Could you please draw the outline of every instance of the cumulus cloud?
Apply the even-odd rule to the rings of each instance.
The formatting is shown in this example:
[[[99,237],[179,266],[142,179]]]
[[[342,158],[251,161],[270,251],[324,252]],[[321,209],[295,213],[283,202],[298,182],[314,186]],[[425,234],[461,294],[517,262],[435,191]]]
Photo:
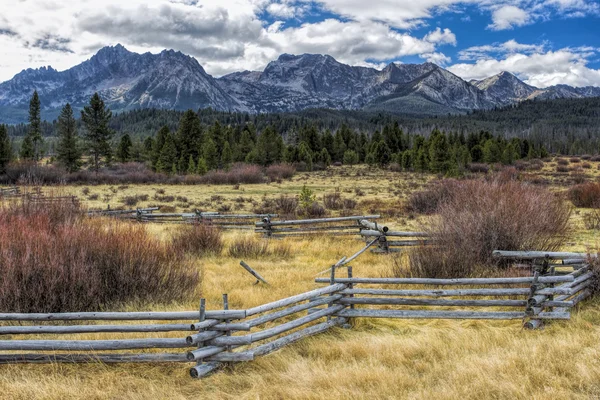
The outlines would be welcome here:
[[[589,56],[597,52],[579,52],[574,49],[566,48],[561,50],[530,54],[516,53],[509,54],[501,59],[488,58],[479,60],[472,64],[463,63],[455,64],[447,69],[466,80],[475,79],[482,79],[506,71],[513,73],[531,85],[542,88],[559,84],[566,84],[574,86],[600,86],[600,70],[587,67]]]
[[[489,45],[473,46],[459,51],[458,58],[465,61],[487,59],[493,58],[498,55],[504,55],[514,53],[518,53],[529,54],[543,52],[548,43],[536,44],[522,44],[513,39],[512,39],[502,43],[494,43]]]
[[[494,30],[500,30],[511,29],[515,27],[524,25],[529,22],[530,18],[529,14],[522,9],[518,7],[510,5],[506,5],[494,10],[492,14],[492,19],[493,23],[488,26],[490,28]]]

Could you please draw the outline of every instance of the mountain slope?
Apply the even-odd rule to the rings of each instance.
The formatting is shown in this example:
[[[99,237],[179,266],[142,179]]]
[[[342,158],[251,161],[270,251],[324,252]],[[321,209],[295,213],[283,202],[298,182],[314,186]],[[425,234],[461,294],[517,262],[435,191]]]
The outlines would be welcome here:
[[[354,110],[383,111],[399,114],[422,115],[460,114],[473,110],[481,110],[513,104],[529,99],[579,98],[600,96],[600,87],[577,88],[561,85],[540,89],[526,84],[507,71],[479,81],[468,82],[433,63],[413,64],[389,64],[383,70],[345,65],[326,55],[305,54],[301,55],[282,54],[277,60],[270,62],[264,70],[238,72],[216,79],[207,74],[195,58],[170,50],[155,54],[136,54],[119,45],[104,48],[88,60],[68,70],[60,72],[50,67],[24,70],[9,81],[0,84],[0,122],[11,123],[26,121],[29,100],[32,92],[37,89],[42,103],[42,116],[47,119],[55,118],[63,105],[68,101],[77,109],[82,108],[94,92],[99,92],[111,109],[117,112],[142,108],[153,108],[178,110],[211,108],[221,111],[238,111],[254,113],[294,112],[312,108],[327,108],[337,110]]]
[[[44,116],[56,114],[58,109],[68,102],[76,108],[83,107],[94,92],[98,92],[112,110],[121,111],[138,108],[163,108],[181,110],[190,108],[194,109],[212,107],[224,110],[243,110],[242,106],[219,86],[213,77],[206,73],[196,59],[171,50],[154,55],[149,53],[139,54],[130,52],[120,45],[113,47],[105,47],[90,59],[64,72],[59,72],[51,68],[23,71],[11,80],[0,84],[0,107],[16,109],[26,107],[33,90],[37,88],[43,107]]]

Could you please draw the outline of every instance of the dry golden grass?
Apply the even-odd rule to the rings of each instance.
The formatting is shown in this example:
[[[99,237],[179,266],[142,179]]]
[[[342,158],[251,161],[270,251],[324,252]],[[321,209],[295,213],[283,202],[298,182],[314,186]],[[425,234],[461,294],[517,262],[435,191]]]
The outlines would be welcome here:
[[[68,365],[0,365],[0,399],[187,399],[196,398],[219,399],[390,399],[394,398],[423,399],[584,399],[600,397],[600,300],[586,301],[570,321],[550,323],[542,331],[523,331],[519,321],[498,322],[478,321],[358,320],[350,330],[340,329],[304,340],[275,353],[248,363],[240,363],[201,380],[189,379],[187,364],[136,365],[106,365],[98,364]],[[223,253],[199,259],[198,266],[203,272],[202,293],[209,309],[221,308],[221,294],[228,293],[231,308],[247,308],[319,287],[314,281],[315,276],[343,256],[349,256],[364,244],[355,238],[336,239],[321,237],[311,239],[285,238],[292,248],[291,257],[281,260],[274,257],[245,260],[271,283],[270,287],[254,284],[255,280],[237,264],[240,260],[227,256],[228,243],[247,233],[227,232]],[[381,173],[360,184],[366,195],[361,197],[343,191],[357,186],[356,177],[318,173],[306,180],[304,174],[280,185],[242,185],[239,190],[220,186],[191,186],[163,187],[168,194],[187,196],[194,202],[202,202],[219,193],[228,202],[240,195],[260,199],[263,195],[275,196],[281,193],[298,193],[305,181],[320,196],[339,185],[344,195],[359,200],[373,200],[377,195],[384,197],[386,205],[398,205],[410,192],[433,177],[427,176]],[[354,276],[386,276],[391,274],[393,257],[365,253],[354,264]],[[596,233],[584,230],[579,212],[571,218],[576,233],[565,250],[583,250],[597,245]],[[148,305],[146,310],[184,310],[197,308],[198,299],[190,299],[189,303]],[[410,230],[426,220],[400,217],[390,219],[394,228]],[[155,186],[130,186],[117,194],[147,193],[152,197]],[[148,225],[159,237],[168,238],[178,226]],[[108,338],[108,334],[73,336],[81,339]],[[108,191],[108,187],[90,187],[92,193]]]

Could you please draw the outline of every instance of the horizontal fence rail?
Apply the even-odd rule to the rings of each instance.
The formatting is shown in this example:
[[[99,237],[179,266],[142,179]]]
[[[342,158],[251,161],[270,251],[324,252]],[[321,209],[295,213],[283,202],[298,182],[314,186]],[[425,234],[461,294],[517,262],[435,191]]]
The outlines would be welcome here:
[[[255,232],[263,234],[266,237],[277,237],[300,236],[315,234],[327,234],[330,236],[355,235],[359,235],[362,228],[360,221],[369,219],[369,220],[381,218],[379,215],[369,215],[365,216],[351,216],[327,218],[296,220],[289,220],[275,221],[268,217],[263,218],[262,221],[255,223]]]

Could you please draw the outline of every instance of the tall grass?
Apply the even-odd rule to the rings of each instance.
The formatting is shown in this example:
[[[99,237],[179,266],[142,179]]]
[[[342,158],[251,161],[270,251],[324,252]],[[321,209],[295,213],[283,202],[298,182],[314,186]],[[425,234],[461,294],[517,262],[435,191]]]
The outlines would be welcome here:
[[[147,232],[143,226],[110,220],[90,220],[56,205],[39,207],[30,204],[16,205],[4,205],[0,210],[0,308],[4,312],[55,312],[100,310],[127,302],[166,302],[194,298],[201,277],[196,267],[173,250],[172,246],[161,242]]]
[[[432,247],[416,248],[410,255],[411,273],[416,276],[431,277],[464,277],[473,275],[490,273],[489,268],[495,266],[491,253],[495,250],[545,250],[550,251],[558,249],[564,241],[571,209],[561,199],[545,189],[526,185],[516,181],[489,181],[474,180],[450,183],[447,196],[437,209],[439,215],[429,221],[429,225],[424,229],[436,244]]]

